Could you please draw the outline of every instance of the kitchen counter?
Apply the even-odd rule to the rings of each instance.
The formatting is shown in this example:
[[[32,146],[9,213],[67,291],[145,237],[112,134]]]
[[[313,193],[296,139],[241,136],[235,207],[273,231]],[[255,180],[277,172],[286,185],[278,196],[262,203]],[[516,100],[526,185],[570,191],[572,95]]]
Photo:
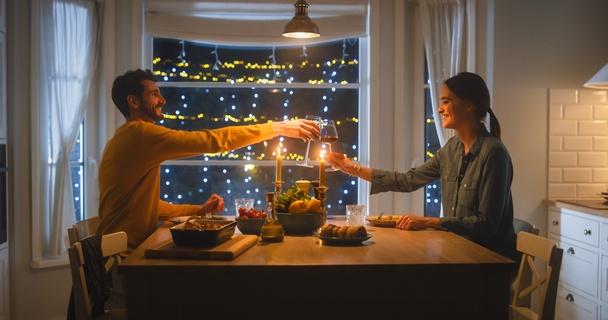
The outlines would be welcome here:
[[[568,209],[604,218],[608,218],[608,201],[606,201],[602,198],[598,198],[596,199],[568,199],[548,200],[544,202],[549,206],[554,206],[558,208]]]
[[[413,319],[507,319],[510,284],[510,272],[516,267],[514,262],[453,233],[435,230],[410,231],[372,226],[365,226],[372,237],[358,246],[329,246],[312,236],[286,236],[282,243],[258,243],[231,261],[171,259],[148,259],[144,255],[146,248],[154,248],[170,240],[169,223],[166,223],[119,265],[119,273],[123,275],[126,283],[126,301],[129,318],[137,319],[200,318],[333,318],[376,319],[391,315],[400,315]],[[337,225],[345,225],[344,216],[327,221]]]

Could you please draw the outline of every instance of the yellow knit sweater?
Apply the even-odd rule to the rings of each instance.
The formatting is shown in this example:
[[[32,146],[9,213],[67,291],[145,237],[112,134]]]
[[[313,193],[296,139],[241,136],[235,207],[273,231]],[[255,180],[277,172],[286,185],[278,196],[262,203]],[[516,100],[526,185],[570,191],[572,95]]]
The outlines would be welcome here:
[[[100,206],[98,212],[101,222],[97,232],[103,234],[123,231],[127,232],[129,253],[138,246],[156,230],[158,221],[173,216],[194,215],[199,205],[175,205],[160,200],[160,166],[162,162],[207,153],[214,153],[233,150],[274,137],[271,124],[244,126],[235,126],[216,129],[190,132],[169,129],[152,123],[140,121],[129,121],[117,129],[113,137],[108,142],[103,153],[99,171]]]

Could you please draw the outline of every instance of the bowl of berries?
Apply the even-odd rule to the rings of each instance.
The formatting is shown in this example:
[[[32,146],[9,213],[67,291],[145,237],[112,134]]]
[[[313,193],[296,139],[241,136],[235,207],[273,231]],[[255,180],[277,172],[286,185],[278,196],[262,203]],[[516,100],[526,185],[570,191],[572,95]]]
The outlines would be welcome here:
[[[261,229],[265,222],[267,217],[267,213],[263,210],[257,210],[254,208],[247,209],[245,208],[238,208],[238,215],[235,219],[237,227],[242,234],[246,234],[259,235]]]

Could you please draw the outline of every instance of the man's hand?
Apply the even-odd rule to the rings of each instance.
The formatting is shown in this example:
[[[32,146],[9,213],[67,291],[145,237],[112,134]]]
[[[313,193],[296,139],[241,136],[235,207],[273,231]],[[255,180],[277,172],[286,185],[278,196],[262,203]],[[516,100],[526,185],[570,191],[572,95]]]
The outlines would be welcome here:
[[[210,197],[197,211],[197,215],[202,216],[207,213],[211,213],[213,214],[224,211],[224,202],[223,198],[216,194],[214,194],[210,196]]]
[[[276,122],[272,122],[272,125],[275,136],[284,136],[294,138],[299,138],[305,141],[318,139],[320,135],[320,129],[316,121],[301,119],[296,120],[284,121]]]

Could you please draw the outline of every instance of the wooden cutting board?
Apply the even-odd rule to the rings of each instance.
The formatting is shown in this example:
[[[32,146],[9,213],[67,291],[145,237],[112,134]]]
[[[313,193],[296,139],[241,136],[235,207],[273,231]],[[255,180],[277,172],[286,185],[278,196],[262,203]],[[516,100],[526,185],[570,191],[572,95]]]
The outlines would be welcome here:
[[[255,235],[234,235],[231,239],[215,247],[185,247],[175,245],[173,241],[166,242],[155,248],[150,248],[145,250],[145,257],[149,258],[168,259],[187,259],[210,260],[232,260],[258,242],[258,237]]]

